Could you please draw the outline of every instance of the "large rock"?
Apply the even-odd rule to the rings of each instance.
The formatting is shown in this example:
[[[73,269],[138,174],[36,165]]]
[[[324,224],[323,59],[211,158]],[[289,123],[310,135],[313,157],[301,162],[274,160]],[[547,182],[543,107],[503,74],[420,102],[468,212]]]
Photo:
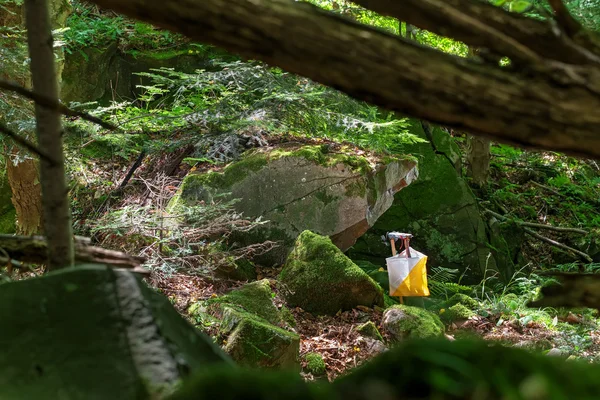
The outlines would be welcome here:
[[[241,366],[280,369],[294,369],[299,370],[300,365],[299,354],[300,339],[298,335],[286,329],[287,325],[279,310],[275,307],[272,300],[273,296],[269,281],[265,279],[260,281],[249,283],[221,297],[196,304],[190,309],[190,313],[199,320],[198,313],[208,313],[219,320],[219,333],[224,343],[224,350]]]
[[[208,368],[214,365],[231,363],[230,359],[207,337],[188,324],[175,310],[166,298],[147,287],[141,280],[128,272],[121,272],[97,265],[84,265],[32,279],[0,285],[0,318],[2,325],[0,332],[0,370],[0,391],[2,399],[130,399],[153,398],[151,394],[160,388],[167,388],[182,378],[187,372]]]
[[[419,164],[419,179],[395,196],[394,204],[356,244],[349,252],[350,257],[357,260],[368,260],[378,265],[385,265],[385,257],[389,257],[391,250],[382,243],[379,237],[389,231],[400,231],[413,233],[414,237],[410,244],[429,257],[428,265],[458,269],[461,273],[469,269],[462,282],[473,283],[480,281],[486,269],[499,271],[502,277],[509,280],[514,271],[514,262],[518,258],[514,246],[510,246],[502,236],[503,232],[499,229],[490,230],[480,213],[476,198],[460,174],[460,151],[448,133],[437,127],[430,127],[435,150],[430,142],[406,145],[406,152],[417,157]],[[420,122],[411,120],[411,132],[425,139],[427,137]]]
[[[265,240],[279,240],[283,244],[258,260],[261,264],[282,264],[298,235],[307,229],[330,237],[336,246],[344,251],[354,244],[357,238],[364,234],[391,205],[395,193],[416,179],[416,162],[411,159],[394,159],[380,160],[373,166],[366,157],[328,152],[326,146],[313,145],[292,148],[261,148],[248,153],[239,161],[232,163],[222,171],[187,176],[178,195],[171,202],[171,209],[181,204],[192,205],[200,201],[212,201],[216,196],[231,193],[225,197],[242,199],[234,207],[246,216],[271,221],[265,227],[254,230],[252,235],[236,238],[245,244],[261,242]]]
[[[317,314],[334,314],[341,310],[348,310],[360,305],[370,307],[375,305],[383,306],[384,302],[382,289],[377,283],[347,257],[326,237],[318,235],[309,231],[304,231],[297,239],[294,249],[290,254],[279,278],[282,288],[282,292],[288,304],[292,306],[297,306],[309,312]]]
[[[392,341],[399,342],[411,338],[419,338],[440,337],[445,333],[445,328],[439,317],[431,312],[421,308],[403,305],[398,305],[388,308],[384,313],[382,323],[382,327],[389,335]]]

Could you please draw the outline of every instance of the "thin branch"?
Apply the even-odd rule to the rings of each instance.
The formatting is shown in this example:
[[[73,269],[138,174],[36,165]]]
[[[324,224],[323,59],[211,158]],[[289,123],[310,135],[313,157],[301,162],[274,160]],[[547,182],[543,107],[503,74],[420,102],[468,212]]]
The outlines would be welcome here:
[[[73,110],[60,103],[31,91],[16,83],[0,79],[0,89],[2,89],[16,93],[35,102],[37,104],[46,108],[59,112],[64,115],[74,117],[78,117],[93,123],[95,123],[107,129],[112,130],[117,128],[113,125],[106,122],[99,118],[86,113]]]
[[[566,7],[562,0],[547,0],[553,10],[555,19],[560,26],[564,31],[570,38],[574,38],[582,29],[581,25],[570,13]]]
[[[37,155],[41,158],[55,166],[57,162],[48,154],[39,148],[31,142],[10,130],[7,126],[0,122],[0,133],[10,138],[30,152]]]
[[[561,197],[569,197],[547,186],[532,180],[530,182],[539,187],[552,193]]]
[[[568,246],[549,238],[540,235],[532,230],[528,228],[522,228],[526,233],[538,239],[554,246],[558,248],[572,252],[578,255],[589,263],[593,262],[593,259],[587,254],[578,250]]]
[[[575,253],[588,262],[593,262],[593,259],[587,254],[576,249],[561,243],[549,238],[543,236],[530,229],[525,226],[523,226],[523,231],[539,240],[550,244],[555,247]],[[502,215],[486,209],[485,212],[497,218],[505,221],[510,219]],[[513,221],[520,225],[523,225],[520,221]]]
[[[580,234],[585,235],[589,233],[582,229],[567,227],[559,227],[551,225],[534,223],[528,222],[516,221],[518,225],[520,225],[534,228],[543,229],[560,232],[567,232]]]
[[[486,208],[485,212],[499,219],[504,220],[509,220],[521,226],[531,227],[541,229],[552,230],[552,231],[576,233],[586,235],[589,233],[582,229],[567,227],[559,227],[551,225],[535,223],[509,219],[508,217],[502,215],[487,209]]]

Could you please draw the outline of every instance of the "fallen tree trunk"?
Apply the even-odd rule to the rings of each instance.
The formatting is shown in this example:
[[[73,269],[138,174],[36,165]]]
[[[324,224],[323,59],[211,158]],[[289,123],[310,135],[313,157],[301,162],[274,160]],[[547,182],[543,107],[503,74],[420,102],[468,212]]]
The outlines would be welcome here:
[[[213,44],[247,57],[261,60],[343,91],[354,97],[406,114],[517,145],[559,151],[575,155],[600,158],[600,67],[597,55],[570,42],[571,47],[586,55],[572,60],[583,62],[579,65],[556,62],[557,57],[546,59],[549,46],[556,44],[555,51],[566,51],[556,36],[548,37],[548,29],[526,30],[532,34],[527,43],[516,43],[522,36],[501,40],[498,36],[502,31],[487,32],[494,37],[485,43],[504,55],[509,50],[527,64],[517,69],[502,68],[444,54],[381,31],[353,22],[305,3],[282,0],[91,0],[96,4],[183,34],[201,42]],[[522,19],[500,10],[507,25],[523,23]],[[452,36],[458,29],[446,22],[447,35]],[[544,38],[544,52],[534,45]],[[473,7],[479,2],[472,0],[460,0]],[[449,15],[452,22],[461,16]],[[559,59],[567,59],[569,53],[564,53]]]
[[[17,261],[23,263],[43,264],[47,261],[46,254],[48,244],[45,237],[39,236],[26,236],[0,235],[0,258],[4,262]],[[75,263],[98,263],[133,270],[133,272],[146,274],[149,272],[140,266],[146,259],[142,257],[132,256],[122,252],[110,250],[90,245],[90,240],[86,238],[76,237],[74,242],[75,258]]]

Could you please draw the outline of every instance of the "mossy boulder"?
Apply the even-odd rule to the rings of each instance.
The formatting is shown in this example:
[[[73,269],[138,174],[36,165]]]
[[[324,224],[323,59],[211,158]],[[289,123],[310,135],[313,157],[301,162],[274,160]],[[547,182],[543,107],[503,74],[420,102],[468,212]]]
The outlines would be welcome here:
[[[430,265],[441,266],[467,272],[464,277],[464,283],[479,283],[486,269],[499,271],[501,278],[508,280],[512,276],[519,247],[510,246],[501,236],[504,232],[490,229],[480,213],[477,200],[465,181],[460,175],[460,151],[447,132],[437,127],[430,127],[433,144],[429,140],[419,120],[411,120],[411,132],[428,142],[406,145],[406,151],[417,157],[419,164],[419,178],[396,195],[393,204],[366,234],[358,240],[348,254],[353,259],[363,259],[371,261],[378,265],[385,263],[385,258],[390,256],[390,248],[380,241],[380,236],[390,231],[411,232],[414,236],[411,242],[414,248],[428,255]]]
[[[443,322],[448,323],[452,323],[467,320],[476,314],[467,307],[461,303],[457,303],[449,307],[440,310],[440,318]]]
[[[266,322],[248,313],[242,313],[233,308],[225,307],[223,318],[228,327],[234,325],[233,329],[229,332],[224,331],[227,335],[226,343],[224,349],[237,363],[243,366],[252,367],[286,369],[299,369],[299,353],[300,337],[296,334]]]
[[[369,307],[376,306],[384,306],[383,291],[379,285],[339,250],[328,237],[322,236],[309,231],[304,231],[299,235],[283,269],[279,276],[283,294],[289,306],[298,307],[315,314],[334,314],[341,310],[348,310],[360,305]]]
[[[68,398],[129,399],[158,398],[156,390],[169,388],[186,375],[187,371],[193,372],[219,364],[233,365],[229,357],[206,336],[190,325],[179,315],[166,298],[150,288],[140,279],[127,271],[119,271],[99,265],[84,265],[55,272],[39,277],[0,285],[0,317],[3,322],[0,332],[0,367],[3,372],[0,376],[0,392],[5,399],[39,399]]]
[[[464,294],[460,293],[456,293],[447,300],[441,304],[441,308],[448,308],[458,304],[462,305],[468,309],[473,311],[478,309],[480,305],[479,305],[478,301]]]
[[[362,335],[366,337],[368,337],[381,341],[383,341],[383,337],[381,335],[374,322],[370,321],[367,322],[362,324],[358,326],[357,325],[356,331],[358,332]]]
[[[348,149],[348,154],[327,152],[319,145],[306,145],[297,147],[260,148],[246,152],[241,159],[230,164],[220,172],[212,172],[188,175],[184,180],[178,193],[168,207],[174,209],[181,205],[192,205],[217,199],[242,199],[234,205],[237,211],[251,218],[260,218],[269,223],[233,238],[240,244],[258,243],[267,240],[279,241],[281,245],[257,259],[262,265],[283,264],[298,234],[307,229],[330,237],[339,248],[346,250],[355,243],[356,239],[366,232],[393,202],[394,194],[407,185],[416,177],[416,163],[413,159],[387,158],[372,163],[366,156],[356,156]]]
[[[310,373],[315,376],[323,376],[326,372],[326,365],[322,356],[318,353],[310,352],[312,353],[307,353],[304,357],[306,364],[306,370]]]
[[[189,312],[196,321],[206,321],[206,314],[219,321],[219,331],[223,341],[225,351],[240,365],[251,367],[299,369],[299,336],[287,329],[289,316],[284,316],[275,306],[272,300],[274,296],[269,280],[263,280],[249,283],[223,296],[203,302],[198,303],[190,308]]]
[[[399,342],[408,339],[438,337],[444,334],[445,328],[439,317],[431,312],[421,308],[403,305],[397,305],[387,309],[384,313],[382,321],[382,327],[389,335],[392,341]]]

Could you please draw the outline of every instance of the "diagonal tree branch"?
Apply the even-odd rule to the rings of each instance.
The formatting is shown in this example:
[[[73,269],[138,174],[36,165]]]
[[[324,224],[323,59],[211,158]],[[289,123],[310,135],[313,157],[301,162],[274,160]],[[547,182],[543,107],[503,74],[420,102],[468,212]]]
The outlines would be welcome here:
[[[522,48],[526,48],[545,59],[577,64],[600,64],[600,45],[583,36],[577,38],[578,43],[573,42],[572,37],[557,35],[551,24],[546,23],[508,12],[499,7],[479,1],[467,0],[404,0],[400,1],[380,0],[354,0],[354,2],[383,15],[391,16],[440,35],[452,37],[474,47],[493,49],[497,53],[511,57],[523,58],[526,53]],[[561,2],[561,0],[551,0],[551,2]]]
[[[117,128],[111,124],[104,121],[87,113],[76,111],[71,109],[60,103],[41,95],[27,89],[15,82],[0,79],[0,89],[10,91],[18,94],[33,101],[37,104],[49,109],[56,111],[66,116],[79,117],[90,122],[95,123],[107,129],[112,130]]]
[[[0,122],[0,134],[4,135],[12,139],[12,140],[26,149],[30,152],[37,155],[41,158],[54,165],[57,163],[50,155],[40,149],[30,141],[15,133],[7,127],[7,126]]]

